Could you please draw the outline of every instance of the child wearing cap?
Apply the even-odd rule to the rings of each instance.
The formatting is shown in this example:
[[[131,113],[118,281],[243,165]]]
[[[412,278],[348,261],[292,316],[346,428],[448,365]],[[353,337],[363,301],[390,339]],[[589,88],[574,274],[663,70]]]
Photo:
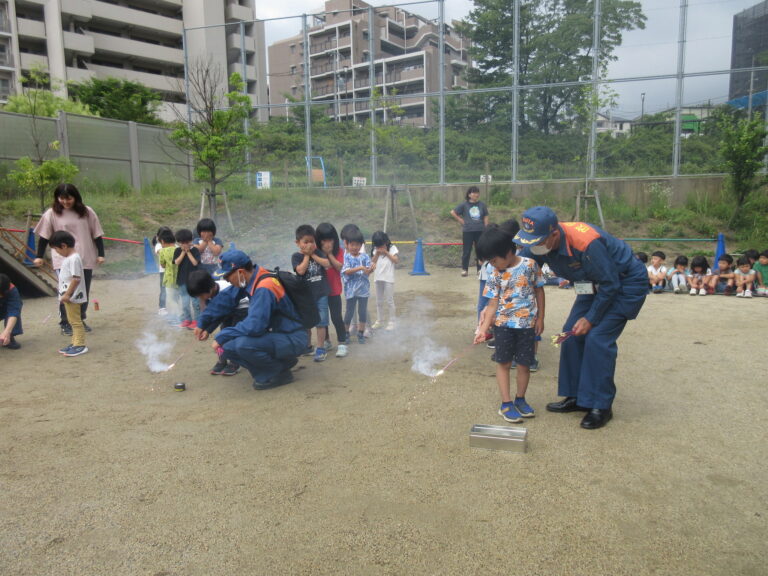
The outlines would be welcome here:
[[[5,274],[0,273],[0,317],[3,321],[4,327],[0,334],[0,344],[4,349],[13,350],[18,350],[21,346],[16,340],[15,337],[23,333],[21,318],[22,300],[18,290],[11,282],[9,277]]]
[[[489,261],[493,269],[486,282],[485,294],[489,301],[475,334],[474,344],[485,341],[487,333],[493,325],[495,345],[494,359],[497,364],[496,379],[502,402],[498,412],[507,422],[521,422],[523,418],[531,418],[536,414],[525,398],[530,376],[530,367],[535,363],[535,349],[536,337],[542,333],[544,325],[544,279],[535,260],[518,256],[512,239],[516,230],[510,227],[491,225],[479,238],[477,248],[479,258]],[[516,364],[516,395],[513,400],[510,391],[510,370],[513,360]]]

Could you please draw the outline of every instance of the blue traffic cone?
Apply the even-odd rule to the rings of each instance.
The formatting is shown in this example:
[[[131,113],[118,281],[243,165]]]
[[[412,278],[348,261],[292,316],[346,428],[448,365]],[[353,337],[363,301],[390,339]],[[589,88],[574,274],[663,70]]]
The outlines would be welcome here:
[[[726,250],[724,235],[723,233],[719,233],[717,237],[717,244],[714,262],[713,264],[713,268],[717,267],[717,262],[719,261],[720,257],[727,253]]]
[[[413,268],[409,275],[429,275],[429,273],[425,270],[424,265],[422,239],[418,238],[416,242],[416,253]]]
[[[155,260],[154,254],[148,238],[146,236],[144,239],[144,256],[145,260],[144,265],[144,274],[155,274],[159,273],[159,269]]]
[[[33,266],[33,261],[36,256],[35,239],[34,230],[30,227],[28,231],[27,244],[27,249],[25,253],[25,257],[23,263],[27,266]]]

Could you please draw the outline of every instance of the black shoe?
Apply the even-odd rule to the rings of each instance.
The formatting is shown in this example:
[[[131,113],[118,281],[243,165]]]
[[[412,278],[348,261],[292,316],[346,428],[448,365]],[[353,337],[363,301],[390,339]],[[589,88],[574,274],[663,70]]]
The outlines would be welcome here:
[[[7,349],[12,350],[16,350],[20,348],[22,346],[12,337],[10,341],[5,347]]]
[[[225,367],[220,373],[220,375],[225,376],[233,376],[239,373],[240,367],[239,365],[232,363],[228,363]]]
[[[610,409],[591,409],[581,422],[581,427],[587,429],[597,429],[606,425],[612,419],[612,410]]]
[[[83,321],[83,325],[85,332],[89,333],[92,332],[92,328],[90,327]]]
[[[219,360],[209,372],[212,375],[222,375],[228,364],[227,360]]]
[[[289,383],[294,380],[292,373],[288,370],[282,372],[273,378],[268,381],[264,383],[253,382],[253,388],[257,390],[265,390],[278,387]]]
[[[589,408],[582,407],[577,405],[576,397],[565,397],[563,400],[547,404],[546,409],[551,412],[566,413],[576,411],[589,411]]]
[[[61,327],[61,333],[62,335],[71,336],[73,332],[72,333],[72,328],[70,324],[62,324]]]

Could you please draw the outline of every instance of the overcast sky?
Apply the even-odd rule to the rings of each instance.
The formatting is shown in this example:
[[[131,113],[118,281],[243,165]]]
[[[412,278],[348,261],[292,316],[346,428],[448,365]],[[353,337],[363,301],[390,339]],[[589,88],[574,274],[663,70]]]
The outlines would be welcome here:
[[[616,53],[620,59],[609,67],[609,78],[623,78],[654,75],[674,74],[677,68],[678,34],[680,13],[678,0],[642,0],[643,11],[647,18],[646,29],[625,33],[622,46]],[[733,15],[756,4],[761,0],[688,0],[686,70],[698,72],[729,69],[730,65],[731,43]],[[632,118],[639,116],[642,108],[645,113],[653,113],[673,106],[675,101],[675,79],[612,84],[618,95],[618,105],[614,112],[617,116]],[[723,103],[728,99],[728,75],[715,76],[687,79],[684,86],[684,104]],[[257,1],[257,17],[261,19],[281,18],[323,12],[324,2],[316,0],[282,0],[262,4]],[[267,22],[267,44],[300,31],[300,18]],[[445,21],[464,18],[473,7],[472,0],[445,0]],[[430,18],[438,18],[438,8],[435,2],[402,6],[408,11]],[[373,0],[370,4],[380,6],[398,3]]]

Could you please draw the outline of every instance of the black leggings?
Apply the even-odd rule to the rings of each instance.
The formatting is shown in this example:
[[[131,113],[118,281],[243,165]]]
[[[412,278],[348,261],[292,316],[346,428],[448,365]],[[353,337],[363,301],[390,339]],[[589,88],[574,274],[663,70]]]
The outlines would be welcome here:
[[[468,270],[470,257],[473,245],[475,248],[475,256],[477,249],[477,242],[483,231],[477,231],[475,232],[463,232],[462,270]],[[480,270],[479,261],[476,261],[477,269]]]
[[[345,324],[342,315],[342,304],[341,295],[337,295],[335,296],[328,296],[328,304],[331,320],[335,328],[338,342],[343,343],[346,341],[347,335]]]
[[[346,310],[344,320],[346,325],[350,324],[355,312],[355,306],[357,306],[358,318],[358,326],[365,326],[367,319],[367,311],[368,297],[353,297],[351,298],[347,298]]]
[[[88,302],[90,301],[90,289],[93,271],[90,269],[84,269],[84,278],[88,300],[81,304],[81,318],[84,322],[86,318],[86,314],[88,306]],[[63,302],[62,304],[61,302],[59,307],[60,317],[60,325],[63,326],[69,324]]]

